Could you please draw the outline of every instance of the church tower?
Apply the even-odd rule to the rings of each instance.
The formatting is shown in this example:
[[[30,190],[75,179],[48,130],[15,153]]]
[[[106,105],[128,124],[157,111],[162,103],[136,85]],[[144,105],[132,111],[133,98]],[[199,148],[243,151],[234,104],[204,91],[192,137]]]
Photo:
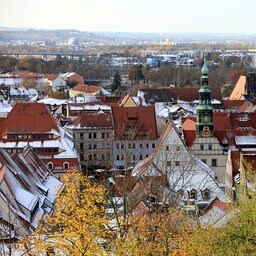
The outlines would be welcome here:
[[[197,137],[212,137],[213,135],[213,130],[214,126],[213,121],[213,108],[211,104],[211,91],[208,85],[208,70],[206,60],[204,57],[204,64],[201,70],[202,75],[201,78],[201,86],[199,90],[199,104],[197,108],[196,107],[197,112],[196,133]]]

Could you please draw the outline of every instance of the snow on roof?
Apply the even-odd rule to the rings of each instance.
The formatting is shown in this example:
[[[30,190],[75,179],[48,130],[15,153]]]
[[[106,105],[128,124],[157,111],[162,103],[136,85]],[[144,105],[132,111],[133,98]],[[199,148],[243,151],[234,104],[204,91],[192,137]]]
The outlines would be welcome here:
[[[246,136],[235,136],[235,139],[236,145],[256,145],[256,136],[250,135]]]
[[[137,96],[141,99],[141,105],[143,106],[147,106],[150,105],[146,103],[145,99],[145,95],[144,91],[138,90]]]
[[[51,175],[50,175],[45,179],[44,186],[49,189],[48,196],[47,194],[48,199],[52,202],[55,200],[57,195],[60,191],[64,184],[55,177]]]
[[[105,89],[101,87],[101,93],[104,95],[111,95],[111,92],[110,92]]]
[[[42,99],[36,102],[41,103],[43,103],[47,105],[58,105],[65,104],[69,102],[74,102],[69,99],[57,99],[49,97],[47,97]]]
[[[34,209],[35,205],[39,200],[39,198],[31,193],[27,191],[20,187],[16,187],[15,196],[16,200],[27,209],[31,211]]]
[[[31,141],[30,140],[29,145],[34,148],[58,148],[63,151],[56,155],[55,158],[70,158],[77,157],[76,152],[73,148],[73,142],[70,141],[68,137],[67,136],[65,140],[64,137],[61,137],[55,140],[44,140],[43,142],[39,141]],[[0,147],[3,148],[18,148],[22,149],[28,145],[28,141],[18,141],[17,143],[15,142],[0,142]],[[65,131],[60,127],[63,136],[65,135]]]
[[[92,103],[99,102],[99,98],[98,100],[97,97],[93,95],[90,95],[86,96],[82,97],[84,96],[77,96],[75,100],[75,101],[79,103],[79,102],[82,103],[80,102],[88,103]]]
[[[10,95],[15,95],[17,96],[21,95],[25,95],[30,97],[34,97],[34,96],[38,95],[38,93],[36,89],[32,88],[28,88],[28,89],[23,86],[21,86],[17,88],[11,87],[10,88]]]
[[[92,105],[78,105],[80,106],[74,105],[69,105],[69,109],[72,110],[99,110],[97,109],[106,110],[111,110],[111,106],[107,105],[103,105],[96,104]]]

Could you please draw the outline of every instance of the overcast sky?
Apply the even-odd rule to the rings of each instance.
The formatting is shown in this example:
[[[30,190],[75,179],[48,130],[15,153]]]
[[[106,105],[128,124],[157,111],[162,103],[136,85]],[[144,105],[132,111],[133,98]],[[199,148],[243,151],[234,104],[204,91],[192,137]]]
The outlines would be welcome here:
[[[63,0],[0,0],[0,26],[17,27],[26,27],[56,29],[77,29],[83,31],[108,31],[131,32],[209,32],[232,33],[256,33],[256,0],[215,0],[211,1],[203,0],[71,0],[67,1]]]

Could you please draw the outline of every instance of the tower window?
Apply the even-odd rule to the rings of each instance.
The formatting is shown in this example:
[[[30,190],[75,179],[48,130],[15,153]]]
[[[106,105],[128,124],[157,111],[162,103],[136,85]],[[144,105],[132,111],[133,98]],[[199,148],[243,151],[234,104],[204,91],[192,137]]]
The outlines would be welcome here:
[[[217,159],[212,159],[212,166],[215,167],[217,166]]]

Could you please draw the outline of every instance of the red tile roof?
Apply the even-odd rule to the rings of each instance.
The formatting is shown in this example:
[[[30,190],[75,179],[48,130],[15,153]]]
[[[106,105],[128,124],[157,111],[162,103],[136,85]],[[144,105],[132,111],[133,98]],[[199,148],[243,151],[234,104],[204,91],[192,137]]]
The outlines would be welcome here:
[[[55,121],[51,115],[46,108],[44,104],[36,103],[16,103],[12,110],[8,115],[7,118],[2,121],[0,128],[0,137],[4,136],[7,133],[32,133],[49,132],[53,129],[59,131],[58,127]]]
[[[126,192],[131,192],[137,181],[137,177],[130,176],[126,177],[122,176],[118,176],[114,178],[115,186],[115,195],[118,196],[122,196],[124,192],[124,189],[126,189]]]
[[[99,86],[89,85],[78,83],[80,84],[77,84],[74,88],[73,86],[72,90],[82,92],[90,93],[94,94],[92,93],[97,93],[100,89],[100,87]]]
[[[245,135],[256,135],[256,113],[236,113],[214,112],[213,115],[214,129],[214,133],[215,137],[219,140],[222,145],[223,139],[227,140],[229,145],[235,145],[234,136]],[[188,147],[192,146],[193,142],[196,137],[195,130],[195,125],[196,119],[188,118],[183,118],[183,130],[185,142]]]
[[[221,201],[218,199],[217,199],[212,203],[212,207],[216,207],[223,211],[224,212],[228,212],[232,210],[232,207],[230,203],[226,203]]]
[[[147,107],[112,107],[112,110],[115,128],[116,134],[119,138],[120,137],[120,133],[129,132],[132,128],[136,128],[137,132],[136,136],[140,136],[145,137],[152,140],[157,139],[157,129],[155,115],[155,110],[154,106],[149,106]]]
[[[163,87],[165,88],[153,89],[141,89],[141,90],[144,94],[145,101],[150,104],[151,102],[151,104],[155,102],[170,102],[180,100],[188,102],[191,102],[199,99],[199,95],[198,92],[199,88],[194,87],[180,88],[169,88]],[[221,89],[219,88],[211,88],[211,98],[217,100],[222,101]]]
[[[73,125],[78,125],[78,124],[82,127],[102,129],[109,129],[113,128],[112,117],[111,113],[93,113],[89,111],[84,111],[70,124]]]
[[[245,102],[247,101],[245,100],[233,100],[227,99],[229,100],[224,100],[222,101],[222,105],[224,109],[235,109],[239,107]]]

